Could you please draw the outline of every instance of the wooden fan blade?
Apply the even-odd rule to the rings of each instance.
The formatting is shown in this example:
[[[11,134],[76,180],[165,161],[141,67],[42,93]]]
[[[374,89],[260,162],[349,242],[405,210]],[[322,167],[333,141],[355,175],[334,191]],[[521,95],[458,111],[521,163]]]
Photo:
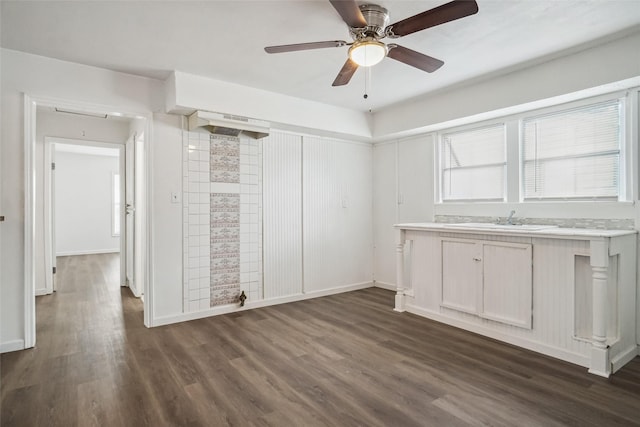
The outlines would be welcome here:
[[[443,61],[437,59],[407,48],[393,44],[394,45],[388,45],[389,49],[387,56],[393,59],[406,64],[430,73],[435,71],[441,67],[444,63]]]
[[[475,0],[455,0],[435,8],[410,17],[388,26],[387,29],[389,35],[398,37],[403,36],[435,26],[471,15],[478,12],[478,6]]]
[[[348,84],[356,70],[358,69],[358,65],[349,58],[348,58],[331,86],[340,86]]]
[[[324,48],[336,47],[340,47],[345,45],[348,43],[346,41],[337,40],[333,41],[329,41],[315,42],[295,44],[286,45],[270,46],[263,49],[268,53],[279,53],[297,51],[317,49]]]
[[[359,8],[355,0],[329,0],[338,13],[339,13],[343,20],[348,26],[356,28],[362,28],[367,26],[366,21]]]

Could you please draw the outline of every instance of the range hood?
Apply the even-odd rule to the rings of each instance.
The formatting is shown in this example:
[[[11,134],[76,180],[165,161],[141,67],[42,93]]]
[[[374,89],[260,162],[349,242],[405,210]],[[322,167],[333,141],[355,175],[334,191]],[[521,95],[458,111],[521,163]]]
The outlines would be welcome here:
[[[269,123],[267,122],[248,118],[240,116],[202,111],[196,111],[188,117],[188,129],[193,130],[203,126],[213,134],[231,136],[237,137],[243,135],[256,139],[260,139],[269,135]]]

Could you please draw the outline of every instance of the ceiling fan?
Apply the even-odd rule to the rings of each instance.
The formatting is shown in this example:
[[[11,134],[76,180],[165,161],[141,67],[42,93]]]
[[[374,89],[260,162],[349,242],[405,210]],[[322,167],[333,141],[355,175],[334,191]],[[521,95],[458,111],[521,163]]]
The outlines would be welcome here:
[[[278,53],[334,47],[349,46],[349,56],[332,85],[337,86],[347,85],[359,66],[369,67],[378,63],[387,56],[398,61],[430,73],[435,71],[443,65],[443,61],[393,43],[385,44],[379,40],[386,37],[394,39],[419,31],[474,14],[478,12],[478,6],[475,0],[455,0],[387,26],[389,18],[387,9],[381,6],[373,4],[363,4],[359,6],[355,0],[329,0],[333,6],[348,26],[353,42],[349,43],[341,40],[282,45],[265,47],[266,53]]]

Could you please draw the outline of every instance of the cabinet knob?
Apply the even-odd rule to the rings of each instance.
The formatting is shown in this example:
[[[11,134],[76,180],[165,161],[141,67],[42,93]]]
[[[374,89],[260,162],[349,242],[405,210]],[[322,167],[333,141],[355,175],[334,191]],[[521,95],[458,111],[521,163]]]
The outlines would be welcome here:
[[[482,259],[478,257],[474,257],[473,260],[478,262],[482,260]]]

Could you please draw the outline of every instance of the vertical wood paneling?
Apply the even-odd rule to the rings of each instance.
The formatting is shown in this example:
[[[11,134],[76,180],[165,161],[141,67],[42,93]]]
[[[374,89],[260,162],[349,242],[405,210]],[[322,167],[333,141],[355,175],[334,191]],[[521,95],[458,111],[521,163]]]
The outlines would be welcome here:
[[[264,239],[263,243],[264,257],[264,298],[272,298],[301,293],[303,280],[302,269],[302,169],[301,136],[272,132],[270,136],[263,140],[263,215]]]
[[[530,329],[532,316],[532,248],[530,244],[525,245],[498,243],[482,243],[482,264],[483,268],[482,285],[482,303],[481,316],[489,319]]]
[[[303,137],[303,202],[304,274],[305,292],[311,292],[358,283],[371,281],[373,250],[372,197],[372,147],[368,145],[347,143],[318,137]]]
[[[338,286],[341,275],[341,264],[333,262],[334,256],[339,248],[341,226],[338,211],[340,204],[338,166],[336,159],[334,143],[318,137],[305,137],[303,139],[303,197],[304,275],[305,291],[315,291],[331,285]]]

